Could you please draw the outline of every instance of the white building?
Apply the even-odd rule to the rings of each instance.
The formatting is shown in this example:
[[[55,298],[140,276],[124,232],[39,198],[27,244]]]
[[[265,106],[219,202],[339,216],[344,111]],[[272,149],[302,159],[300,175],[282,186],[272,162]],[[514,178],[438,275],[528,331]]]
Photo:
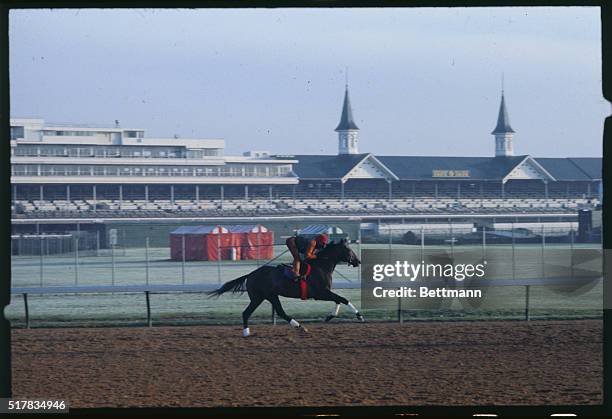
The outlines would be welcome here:
[[[223,199],[223,194],[238,195],[248,197],[250,191],[264,189],[269,190],[276,185],[294,185],[299,181],[291,169],[296,160],[272,158],[265,156],[224,156],[224,139],[147,138],[143,129],[118,127],[118,123],[110,127],[61,124],[48,124],[42,119],[10,119],[11,129],[11,177],[14,199],[30,199],[34,196],[41,200],[70,200],[74,198],[123,200],[128,199],[139,199],[147,201],[158,198],[173,201],[180,196],[198,199],[213,196]]]

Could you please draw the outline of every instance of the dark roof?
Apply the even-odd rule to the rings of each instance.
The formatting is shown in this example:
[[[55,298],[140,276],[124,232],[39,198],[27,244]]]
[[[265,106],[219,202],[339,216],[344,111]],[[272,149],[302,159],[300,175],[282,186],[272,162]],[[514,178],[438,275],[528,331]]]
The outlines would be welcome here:
[[[504,95],[502,91],[501,101],[500,104],[498,117],[497,124],[495,128],[491,134],[510,133],[516,132],[511,128],[508,113],[506,108]]]
[[[496,180],[501,181],[514,168],[528,156],[473,157],[419,156],[374,156],[401,180],[463,180]],[[339,179],[343,177],[369,154],[343,155],[302,155],[290,156],[299,162],[292,167],[299,179]],[[584,181],[601,179],[602,158],[532,158],[538,163],[557,180],[579,180]],[[469,171],[469,177],[445,175],[438,177],[433,176],[434,171]],[[288,156],[279,156],[280,159]]]
[[[366,154],[343,154],[341,155],[298,155],[290,157],[297,159],[299,163],[293,165],[293,171],[302,179],[338,179],[344,176],[358,163],[368,155]]]
[[[567,158],[571,161],[576,165],[591,179],[602,179],[602,158],[584,157],[582,158]]]
[[[500,180],[510,172],[510,170],[520,163],[527,156],[491,157],[446,157],[424,156],[377,156],[378,159],[401,179],[433,179],[432,175],[434,170],[465,170],[469,171],[469,179],[479,179]]]
[[[334,131],[346,130],[350,129],[357,130],[359,129],[355,123],[353,119],[348,89],[347,85],[345,92],[344,100],[341,118],[339,124]]]
[[[536,161],[543,167],[556,179],[561,181],[570,180],[589,180],[594,178],[583,171],[579,166],[574,163],[572,158],[537,158]],[[594,159],[599,161],[599,166],[601,171],[601,159]]]

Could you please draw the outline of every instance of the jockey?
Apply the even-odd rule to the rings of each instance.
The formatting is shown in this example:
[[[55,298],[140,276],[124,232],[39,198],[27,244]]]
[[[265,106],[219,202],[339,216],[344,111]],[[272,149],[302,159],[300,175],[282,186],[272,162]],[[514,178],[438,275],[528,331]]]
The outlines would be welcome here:
[[[293,262],[293,272],[296,278],[300,278],[300,267],[302,259],[306,261],[316,258],[316,253],[314,253],[323,248],[328,244],[329,240],[328,236],[325,234],[319,234],[311,239],[299,235],[290,237],[286,240],[286,244],[294,259]]]

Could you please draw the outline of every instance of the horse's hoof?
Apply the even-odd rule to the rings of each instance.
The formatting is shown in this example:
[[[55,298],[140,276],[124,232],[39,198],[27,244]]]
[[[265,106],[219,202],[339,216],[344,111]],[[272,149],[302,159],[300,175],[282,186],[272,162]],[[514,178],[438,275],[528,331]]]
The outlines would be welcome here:
[[[247,328],[243,329],[243,331],[242,336],[245,337],[249,337],[250,335],[250,329],[248,328]]]
[[[325,322],[329,322],[330,321],[334,318],[336,317],[336,316],[329,314],[331,315],[329,315],[325,318]]]
[[[299,331],[300,329],[300,332],[305,333],[309,332],[308,331],[308,329],[301,325],[298,328]]]
[[[363,323],[364,321],[365,323],[365,320],[363,316],[359,313],[358,314],[357,312],[356,317],[359,321]]]

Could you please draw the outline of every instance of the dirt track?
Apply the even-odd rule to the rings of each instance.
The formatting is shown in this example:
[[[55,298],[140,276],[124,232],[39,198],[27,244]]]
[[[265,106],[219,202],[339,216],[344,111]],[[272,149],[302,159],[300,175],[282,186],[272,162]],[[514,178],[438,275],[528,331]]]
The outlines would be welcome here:
[[[14,397],[51,397],[68,399],[72,407],[199,406],[427,405],[434,404],[481,405],[506,404],[600,404],[602,400],[602,322],[594,320],[556,322],[480,322],[388,324],[308,324],[310,332],[302,335],[286,326],[254,325],[252,338],[243,339],[239,326],[207,326],[139,328],[40,329],[12,331]]]

